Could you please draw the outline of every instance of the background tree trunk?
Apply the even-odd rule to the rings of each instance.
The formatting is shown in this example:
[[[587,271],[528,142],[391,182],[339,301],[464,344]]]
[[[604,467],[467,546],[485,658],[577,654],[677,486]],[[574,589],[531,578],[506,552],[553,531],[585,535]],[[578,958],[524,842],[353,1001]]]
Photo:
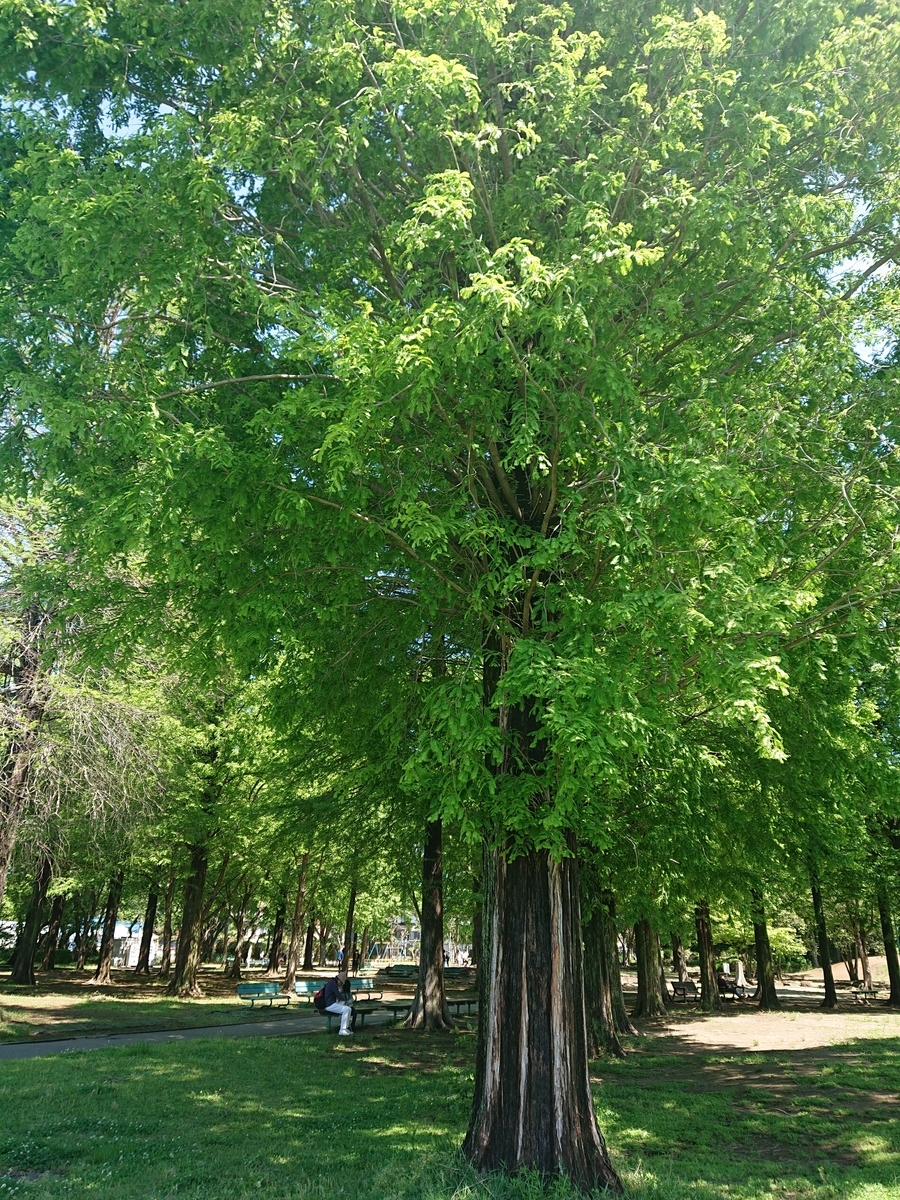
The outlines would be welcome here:
[[[134,969],[136,974],[150,974],[150,956],[159,896],[156,884],[154,884],[149,891],[143,922],[141,942],[137,961]]]
[[[863,986],[868,989],[872,986],[871,972],[868,953],[866,932],[857,921],[854,921],[854,933],[857,957],[860,963]]]
[[[303,962],[302,968],[305,972],[314,970],[313,954],[314,948],[315,926],[315,922],[310,922],[307,927],[306,931]]]
[[[245,894],[236,918],[235,931],[235,945],[234,956],[230,968],[226,973],[229,978],[239,981],[242,977],[241,964],[241,957],[243,953],[246,934],[246,914],[249,903],[249,894]],[[226,961],[227,959],[227,942],[226,944]]]
[[[357,895],[357,884],[355,880],[351,886],[342,948],[344,956],[343,964],[349,971],[351,966],[350,957],[352,946],[352,937]]]
[[[635,944],[637,963],[637,1000],[631,1014],[632,1018],[653,1018],[667,1015],[667,1010],[661,990],[659,941],[647,918],[642,918],[635,926]]]
[[[882,884],[878,887],[877,895],[880,921],[890,984],[890,992],[887,1003],[895,1006],[900,1005],[900,957],[898,953],[894,926],[886,886]]]
[[[577,866],[574,856],[555,863],[545,851],[532,851],[508,861],[501,850],[485,849],[483,879],[485,933],[481,974],[479,1040],[473,1108],[462,1151],[479,1171],[532,1169],[550,1178],[563,1172],[582,1190],[606,1187],[617,1194],[622,1190],[596,1122],[589,1083]]]
[[[282,987],[282,993],[293,994],[296,979],[300,941],[303,934],[307,905],[306,886],[310,854],[307,850],[303,855],[300,865],[297,890],[295,896],[290,942],[286,958],[286,972]]]
[[[88,954],[93,926],[97,897],[95,892],[91,890],[88,895],[87,910],[76,939],[77,943],[77,953],[76,966],[79,971],[84,969],[86,958]]]
[[[675,971],[679,982],[686,982],[688,977],[687,965],[687,961],[682,941],[679,935],[673,932],[670,936],[673,960],[673,967]]]
[[[625,1051],[619,1039],[614,1018],[612,993],[613,983],[609,969],[606,930],[604,926],[604,917],[608,919],[602,899],[598,898],[589,919],[583,923],[584,961],[588,1047],[589,1054],[593,1057],[604,1053],[621,1058],[625,1058]]]
[[[41,966],[41,971],[52,971],[55,966],[55,954],[58,947],[62,915],[65,907],[65,895],[59,894],[54,897],[50,915],[43,959]]]
[[[202,926],[203,901],[208,865],[208,851],[205,844],[192,846],[189,871],[184,890],[181,922],[178,934],[177,948],[173,973],[165,993],[181,997],[198,997],[202,995],[198,980]]]
[[[49,627],[49,615],[33,603],[23,614],[16,646],[10,648],[7,656],[14,663],[6,678],[14,685],[15,705],[15,728],[7,736],[4,760],[0,766],[0,908],[3,900],[18,833],[27,797],[27,785],[31,759],[45,704],[41,686],[41,656],[43,640]]]
[[[723,1004],[717,985],[709,908],[707,901],[701,900],[695,908],[695,924],[698,941],[701,979],[701,1010],[707,1012],[722,1012]]]
[[[825,987],[825,997],[822,1003],[822,1007],[834,1009],[837,1005],[837,997],[833,974],[826,922],[817,873],[813,871],[811,875],[811,886],[819,956]]]
[[[175,885],[175,873],[173,868],[170,872],[165,898],[164,920],[160,946],[161,959],[158,974],[160,980],[168,979],[171,971],[171,960],[173,925],[172,921]]]
[[[13,968],[9,983],[27,986],[36,986],[34,964],[40,932],[43,924],[43,914],[47,892],[51,879],[52,868],[49,858],[41,856],[32,887],[26,918],[15,948]]]
[[[422,898],[420,924],[420,947],[418,983],[412,1006],[404,1024],[404,1028],[430,1031],[451,1029],[455,1027],[447,1005],[444,991],[442,863],[442,822],[440,819],[426,823],[422,867]]]
[[[266,976],[273,977],[280,973],[280,959],[282,951],[283,938],[286,913],[286,902],[282,900],[276,912],[268,958]]]
[[[119,905],[124,881],[124,867],[116,873],[111,881],[106,906],[97,967],[94,974],[88,982],[94,986],[103,986],[111,983],[111,963]]]
[[[767,927],[762,893],[754,888],[751,893],[754,904],[752,915],[753,919],[757,976],[758,1008],[763,1011],[779,1011],[781,1006],[775,986],[775,975]]]
[[[318,966],[321,968],[325,966],[327,961],[327,954],[329,930],[324,921],[320,920],[318,930],[319,941],[318,954]]]

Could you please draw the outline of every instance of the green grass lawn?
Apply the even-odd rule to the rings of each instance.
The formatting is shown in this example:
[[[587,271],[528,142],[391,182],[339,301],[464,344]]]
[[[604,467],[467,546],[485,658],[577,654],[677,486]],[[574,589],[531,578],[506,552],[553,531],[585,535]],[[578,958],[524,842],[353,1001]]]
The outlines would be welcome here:
[[[0,1063],[0,1194],[36,1197],[81,1196],[107,1200],[182,1197],[210,1200],[261,1196],[300,1200],[349,1196],[364,1200],[532,1200],[545,1194],[535,1179],[477,1181],[456,1155],[468,1114],[474,1037],[470,1034],[427,1036],[381,1029],[348,1043],[326,1036],[148,1045]],[[597,1108],[616,1164],[635,1200],[900,1200],[900,1047],[894,1040],[863,1042],[816,1051],[761,1055],[665,1054],[657,1042],[622,1063],[598,1063]],[[559,1200],[572,1194],[559,1182],[545,1193]]]

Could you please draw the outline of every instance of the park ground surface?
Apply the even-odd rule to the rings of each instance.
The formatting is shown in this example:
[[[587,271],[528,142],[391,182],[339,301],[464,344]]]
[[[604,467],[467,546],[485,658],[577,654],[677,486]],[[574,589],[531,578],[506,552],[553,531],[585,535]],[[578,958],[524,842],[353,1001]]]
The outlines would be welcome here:
[[[189,1198],[211,1200],[264,1196],[296,1200],[354,1197],[358,1200],[534,1200],[546,1194],[558,1200],[573,1196],[561,1181],[544,1192],[535,1179],[478,1181],[456,1154],[468,1116],[473,1074],[474,1031],[428,1036],[381,1027],[346,1040],[325,1035],[136,1045],[0,1063],[0,1197]],[[749,1004],[729,1004],[725,1015],[708,1017],[681,1005],[664,1020],[645,1024],[626,1061],[597,1061],[592,1072],[599,1119],[630,1198],[640,1200],[900,1200],[900,1013],[845,1003],[836,1014],[819,1011],[817,990],[795,986],[782,1014],[760,1014]],[[226,1023],[224,1018],[247,1021],[247,1012],[233,1005],[233,984],[202,1002],[165,1001],[125,982],[88,1001],[71,975],[68,983],[47,980],[30,996],[0,984],[0,1005],[21,1040],[88,1032]],[[190,1023],[179,1014],[201,1014]]]

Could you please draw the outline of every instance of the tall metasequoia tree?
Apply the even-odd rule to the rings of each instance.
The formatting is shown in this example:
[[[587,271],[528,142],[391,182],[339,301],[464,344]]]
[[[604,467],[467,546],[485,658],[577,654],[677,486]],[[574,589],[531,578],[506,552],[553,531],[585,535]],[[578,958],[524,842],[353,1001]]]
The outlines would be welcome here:
[[[635,925],[635,944],[637,963],[637,999],[631,1014],[632,1018],[653,1018],[666,1015],[667,1011],[661,985],[659,937],[651,925],[649,919],[643,917]]]
[[[125,875],[124,868],[119,868],[110,881],[98,954],[98,962],[94,975],[86,982],[90,986],[103,986],[112,983],[111,967],[116,925]]]
[[[584,1056],[583,987],[572,837],[608,828],[608,795],[584,782],[620,776],[644,750],[647,725],[681,728],[691,706],[732,711],[771,749],[766,710],[785,646],[822,636],[892,586],[893,403],[854,352],[856,330],[895,322],[896,180],[900,66],[894,10],[886,0],[853,11],[791,0],[765,16],[738,1],[708,11],[651,3],[392,5],[390,19],[347,0],[266,9],[194,0],[148,38],[143,8],[45,0],[0,24],[0,71],[17,123],[6,223],[25,232],[1,242],[3,329],[22,342],[2,430],[28,485],[66,481],[58,507],[80,556],[105,583],[104,565],[139,552],[144,578],[160,580],[217,635],[233,621],[245,656],[268,655],[274,639],[315,640],[302,624],[309,609],[385,618],[411,603],[456,623],[471,664],[484,646],[484,697],[475,695],[474,672],[429,683],[409,782],[443,780],[445,812],[465,811],[485,834],[483,1001],[475,1102],[464,1149],[477,1166],[568,1173],[581,1187],[619,1186],[596,1128]],[[114,329],[110,340],[61,336],[59,329]]]
[[[282,898],[275,913],[274,921],[271,931],[271,937],[266,974],[270,977],[274,977],[280,973],[280,964],[286,915],[286,901]]]
[[[894,1006],[900,1005],[900,959],[887,889],[884,884],[880,883],[877,889],[877,900],[888,971],[890,987],[889,997],[887,1003]]]
[[[684,982],[688,979],[687,960],[683,943],[681,938],[677,933],[671,932],[670,937],[672,950],[673,964],[679,982]]]
[[[297,971],[300,944],[303,933],[306,915],[309,908],[309,899],[307,891],[307,880],[310,857],[310,851],[304,851],[299,865],[297,887],[295,894],[290,940],[286,958],[285,978],[282,984],[282,991],[293,995]]]
[[[722,1011],[723,1002],[718,989],[708,901],[700,900],[695,909],[695,922],[700,962],[701,994],[701,1009],[706,1012]]]
[[[763,896],[759,889],[752,889],[753,908],[752,912],[757,970],[758,1007],[764,1011],[779,1011],[781,1006],[775,986],[775,973],[768,933]]]
[[[426,822],[422,864],[422,896],[420,918],[420,949],[418,982],[412,1005],[404,1028],[429,1030],[452,1029],[455,1025],[447,1005],[444,988],[443,866],[443,845],[442,820],[438,819]]]
[[[3,691],[12,697],[4,712],[4,757],[0,769],[0,905],[3,900],[19,827],[26,803],[28,778],[34,747],[46,701],[45,690],[42,686],[41,659],[49,623],[49,614],[36,604],[30,604],[20,618],[18,637],[8,651],[6,660],[0,669],[5,677]]]
[[[34,963],[40,933],[43,922],[44,907],[52,873],[52,867],[49,858],[42,856],[39,861],[22,930],[16,943],[13,968],[10,978],[10,983],[32,986],[36,983]]]
[[[616,1017],[615,994],[618,990],[619,1005],[628,1020],[621,994],[621,985],[615,946],[615,931],[608,902],[609,893],[604,892],[594,900],[590,916],[583,924],[585,963],[586,1012],[589,1052],[593,1055],[605,1053],[621,1058],[625,1058],[625,1051],[620,1040]],[[625,1032],[633,1032],[630,1022]]]
[[[45,939],[43,957],[40,968],[44,971],[54,970],[55,965],[55,957],[58,946],[62,917],[65,906],[66,898],[62,892],[54,896],[51,908],[48,928]]]
[[[813,901],[814,917],[818,954],[822,971],[825,991],[822,1007],[833,1008],[837,1006],[837,997],[831,959],[831,951],[818,874],[817,870],[813,867],[810,872],[810,885]]]
[[[208,846],[203,842],[189,847],[190,859],[187,878],[185,882],[174,967],[166,991],[167,996],[196,997],[202,995],[198,980],[202,931],[203,902],[208,866]]]
[[[163,929],[160,940],[160,964],[158,975],[159,980],[169,979],[171,970],[171,957],[173,933],[173,911],[176,882],[176,874],[173,866],[170,870],[165,896]]]
[[[313,953],[314,953],[315,922],[313,919],[307,926],[305,940],[302,969],[305,971],[310,971],[314,969]]]
[[[154,882],[149,891],[143,920],[141,941],[137,961],[134,969],[136,974],[150,974],[150,956],[159,897],[158,886]]]

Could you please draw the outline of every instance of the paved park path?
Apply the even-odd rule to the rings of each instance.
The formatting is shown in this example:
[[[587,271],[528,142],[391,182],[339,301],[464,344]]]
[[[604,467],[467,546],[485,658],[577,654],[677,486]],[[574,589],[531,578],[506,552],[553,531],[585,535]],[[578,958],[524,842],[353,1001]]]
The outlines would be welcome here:
[[[25,1059],[67,1052],[106,1049],[142,1043],[155,1044],[204,1038],[227,1038],[293,1036],[326,1031],[324,1022],[307,1017],[282,1017],[251,1023],[93,1036],[0,1045],[0,1060]],[[371,1024],[384,1024],[392,1022],[393,1018],[389,1012],[375,1012],[366,1015],[366,1028]]]

